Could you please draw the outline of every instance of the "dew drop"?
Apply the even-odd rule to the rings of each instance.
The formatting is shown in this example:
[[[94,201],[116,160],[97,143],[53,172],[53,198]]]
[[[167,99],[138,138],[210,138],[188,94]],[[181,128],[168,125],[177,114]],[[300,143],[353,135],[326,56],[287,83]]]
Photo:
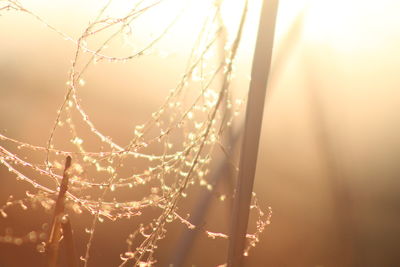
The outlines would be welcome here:
[[[3,210],[0,210],[0,212],[3,218],[7,218],[8,217],[7,213]]]
[[[72,143],[77,145],[81,145],[83,142],[83,140],[81,138],[77,137],[76,137],[70,141],[72,142]]]
[[[46,246],[45,242],[43,242],[39,243],[36,247],[36,250],[40,253],[44,253],[46,250]]]
[[[39,237],[42,241],[43,240],[47,239],[47,234],[43,232],[39,234]]]
[[[42,226],[42,230],[46,231],[50,228],[49,227],[48,223],[44,223]]]
[[[36,242],[37,238],[37,233],[34,231],[33,231],[29,233],[28,236],[29,241],[33,243]]]
[[[68,219],[69,220],[67,215],[63,215],[61,218],[61,223],[64,224],[68,223]]]
[[[23,241],[22,238],[15,238],[14,240],[14,244],[18,246],[22,245]]]
[[[22,202],[20,202],[20,205],[23,210],[27,210],[29,208]]]

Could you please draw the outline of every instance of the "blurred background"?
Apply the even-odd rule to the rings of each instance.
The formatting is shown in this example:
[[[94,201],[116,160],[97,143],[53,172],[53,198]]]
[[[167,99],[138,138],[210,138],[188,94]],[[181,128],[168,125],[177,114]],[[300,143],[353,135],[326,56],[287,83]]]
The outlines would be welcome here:
[[[264,208],[271,206],[273,211],[272,222],[246,260],[246,266],[319,266],[400,266],[400,166],[398,162],[400,154],[400,78],[399,73],[400,51],[400,3],[394,0],[370,1],[280,0],[271,74],[269,80],[255,186],[260,204]],[[0,130],[2,134],[32,144],[45,146],[58,109],[65,95],[68,72],[75,47],[28,15],[16,12],[6,12],[0,16]],[[147,56],[127,63],[96,64],[85,75],[85,85],[79,92],[83,106],[99,129],[118,143],[129,139],[136,124],[143,123],[160,104],[174,86],[183,70],[194,36],[190,25],[195,25],[200,12],[198,8],[185,15],[175,31],[166,37],[166,41]],[[173,223],[167,238],[161,241],[156,256],[159,261],[155,266],[169,266],[183,250],[186,256],[179,255],[182,266],[213,266],[226,262],[227,240],[211,240],[199,233],[192,245],[182,245],[181,239],[189,230],[178,223]],[[101,5],[95,1],[47,1],[21,2],[27,7],[70,36],[78,36]],[[92,266],[117,266],[121,254],[126,246],[124,241],[132,226],[122,219],[116,223],[107,221],[99,227],[99,233],[96,237]],[[228,172],[222,171],[223,180],[212,194],[196,189],[183,208],[192,214],[206,198],[210,199],[206,216],[201,222],[215,231],[227,232],[230,204],[218,201],[219,192],[228,192],[233,183]],[[251,3],[244,39],[241,45],[233,88],[242,98],[247,92],[260,4],[258,0]],[[0,243],[0,267],[43,266],[43,256],[31,245],[14,246]],[[26,233],[50,216],[35,210],[22,211],[15,208],[7,219],[0,218],[0,236],[11,225],[16,235]],[[4,203],[10,194],[22,196],[30,187],[17,180],[0,165],[0,203]],[[88,236],[79,232],[89,223],[89,215],[72,215],[78,251],[83,251]],[[228,26],[238,18],[242,1],[236,0],[224,15]],[[167,19],[159,15],[147,27],[154,30]],[[149,37],[146,29],[138,28],[136,41]],[[233,128],[235,136],[240,136],[242,113]],[[217,173],[223,161],[217,157],[210,175]],[[236,163],[240,138],[231,144]],[[117,1],[116,11],[125,9],[126,1]],[[10,144],[1,141],[5,149]]]

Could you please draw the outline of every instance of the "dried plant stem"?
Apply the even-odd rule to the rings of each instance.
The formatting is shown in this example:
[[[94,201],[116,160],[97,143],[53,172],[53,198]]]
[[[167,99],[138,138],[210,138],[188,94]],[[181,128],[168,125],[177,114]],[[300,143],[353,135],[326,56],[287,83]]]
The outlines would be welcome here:
[[[77,260],[77,256],[73,240],[71,223],[70,222],[69,217],[66,216],[68,215],[64,215],[64,218],[61,225],[62,227],[63,235],[66,247],[67,261],[67,266],[70,267],[76,267],[78,266],[76,260]]]
[[[71,157],[67,156],[64,169],[62,182],[61,182],[59,194],[56,203],[53,220],[51,226],[51,230],[47,246],[47,257],[48,255],[47,264],[48,267],[55,267],[58,255],[59,242],[62,235],[61,229],[62,225],[62,220],[64,213],[64,207],[65,195],[67,191],[68,187],[68,178],[69,180],[68,170],[71,165]]]
[[[233,212],[231,220],[232,224],[228,253],[228,267],[243,266],[243,258],[251,199],[255,174],[260,134],[264,107],[264,102],[271,62],[276,17],[278,5],[278,0],[265,0],[263,4],[252,68],[251,80],[246,111],[246,116],[244,134],[241,153],[240,157],[239,172],[234,201]]]

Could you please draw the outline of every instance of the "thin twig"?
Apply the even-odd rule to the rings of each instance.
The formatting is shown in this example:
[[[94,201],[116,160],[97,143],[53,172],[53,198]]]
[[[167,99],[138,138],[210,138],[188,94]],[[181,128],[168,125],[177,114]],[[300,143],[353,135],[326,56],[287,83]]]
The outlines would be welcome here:
[[[190,218],[190,221],[193,225],[198,226],[202,224],[204,220],[206,214],[212,202],[212,195],[215,194],[215,189],[220,182],[230,183],[229,179],[233,178],[231,176],[232,168],[228,161],[230,159],[226,159],[219,165],[217,169],[213,175],[211,175],[210,184],[213,185],[213,191],[205,191],[201,197],[196,201],[196,205],[193,213]],[[195,230],[185,230],[181,238],[177,244],[173,257],[171,261],[174,266],[184,266],[189,253],[193,247],[196,236],[199,231]],[[233,146],[236,146],[236,143],[239,143],[240,139],[241,131],[232,137],[231,136],[232,141],[228,142]],[[233,190],[229,187],[228,191]]]

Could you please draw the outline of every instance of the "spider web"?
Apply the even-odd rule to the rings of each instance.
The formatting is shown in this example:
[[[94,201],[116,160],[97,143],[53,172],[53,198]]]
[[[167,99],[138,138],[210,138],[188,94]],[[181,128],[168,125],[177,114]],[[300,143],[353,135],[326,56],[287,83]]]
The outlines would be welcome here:
[[[158,210],[158,214],[148,223],[141,224],[126,240],[128,247],[121,255],[121,267],[130,264],[149,266],[156,262],[154,255],[159,240],[165,238],[168,224],[178,221],[190,229],[199,228],[186,217],[179,214],[179,202],[188,197],[188,187],[199,186],[211,191],[214,185],[209,182],[210,167],[215,147],[222,147],[222,136],[232,125],[235,115],[240,112],[242,101],[232,101],[231,82],[234,72],[234,65],[247,13],[247,1],[243,1],[243,10],[235,33],[231,39],[227,38],[227,30],[221,18],[222,1],[202,1],[207,8],[181,78],[173,89],[169,91],[164,101],[145,122],[135,126],[131,138],[122,144],[117,142],[98,128],[85,108],[80,92],[86,85],[85,76],[95,63],[121,64],[154,54],[157,47],[180,22],[182,15],[192,2],[180,3],[165,24],[159,26],[146,40],[137,40],[131,36],[156,12],[174,1],[170,0],[147,0],[133,1],[129,7],[119,12],[112,12],[119,1],[108,1],[98,12],[78,38],[70,36],[53,26],[40,16],[17,1],[0,1],[0,13],[17,12],[26,14],[76,47],[69,72],[65,96],[59,108],[46,145],[40,146],[20,141],[0,133],[2,143],[15,145],[14,150],[0,144],[0,163],[19,180],[32,185],[34,190],[26,192],[26,198],[16,199],[11,195],[6,203],[0,207],[1,218],[7,219],[7,210],[17,205],[26,210],[30,207],[40,207],[49,212],[53,209],[62,178],[63,162],[67,156],[72,157],[73,166],[68,171],[70,177],[66,207],[68,212],[92,214],[93,220],[86,230],[89,235],[85,254],[81,256],[84,266],[88,266],[97,224],[107,219],[114,221],[139,217],[150,208]],[[16,238],[10,231],[0,238],[0,242],[19,245],[25,242],[37,243],[38,252],[46,251],[46,229],[41,229]],[[258,212],[256,233],[247,235],[249,243],[244,255],[258,242],[259,236],[270,221],[271,209],[266,214],[261,210],[254,195],[252,208]],[[127,54],[117,56],[107,53],[109,47],[119,46],[128,43],[133,47]],[[39,153],[44,160],[40,163],[18,155],[23,150],[29,153]],[[68,139],[73,149],[67,150],[57,145],[57,138],[67,138],[61,132],[70,134]],[[226,234],[202,229],[209,238],[229,238]],[[132,166],[146,166],[143,168],[132,168]],[[82,132],[89,131],[90,137]],[[97,147],[97,151],[87,149]]]

